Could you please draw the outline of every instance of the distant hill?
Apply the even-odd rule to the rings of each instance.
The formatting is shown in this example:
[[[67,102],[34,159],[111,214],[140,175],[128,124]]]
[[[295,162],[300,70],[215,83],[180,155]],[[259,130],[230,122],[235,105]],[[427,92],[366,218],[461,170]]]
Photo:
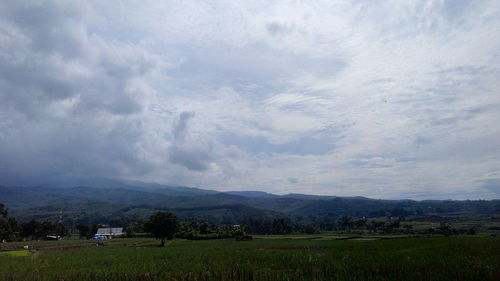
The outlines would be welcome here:
[[[301,194],[292,193],[288,194],[282,196],[284,197],[290,198],[305,199],[323,199],[323,200],[336,198],[336,196],[325,196],[317,195]]]
[[[500,200],[485,201],[481,200],[470,201],[438,200],[419,201],[407,200],[379,200],[362,197],[343,197],[297,194],[277,195],[259,191],[242,191],[220,192],[189,187],[171,186],[131,181],[100,180],[84,182],[93,186],[81,186],[67,187],[60,186],[16,187],[0,186],[0,202],[6,205],[12,213],[24,221],[32,218],[49,219],[56,219],[61,212],[75,220],[88,220],[99,221],[122,218],[145,219],[154,212],[160,210],[175,211],[182,219],[194,216],[217,222],[238,223],[243,220],[256,217],[312,216],[319,217],[355,216],[359,217],[404,216],[434,214],[500,214]]]
[[[82,199],[90,199],[115,203],[139,205],[144,204],[155,206],[167,206],[181,203],[190,197],[181,197],[169,196],[159,193],[120,188],[111,189],[107,188],[83,187],[71,187],[67,188],[53,187],[6,187],[0,186],[0,200],[11,209],[20,209],[28,207],[41,206],[49,204],[58,201],[64,201]]]
[[[209,190],[191,187],[163,185],[162,184],[141,182],[142,181],[122,180],[103,178],[87,178],[83,179],[80,179],[55,182],[51,183],[47,183],[41,186],[59,187],[63,188],[79,186],[112,189],[123,189],[154,192],[170,196],[196,196],[210,194],[215,194],[220,192],[213,190]]]
[[[238,195],[251,198],[275,198],[280,196],[270,193],[259,191],[229,191],[224,193],[229,194]]]

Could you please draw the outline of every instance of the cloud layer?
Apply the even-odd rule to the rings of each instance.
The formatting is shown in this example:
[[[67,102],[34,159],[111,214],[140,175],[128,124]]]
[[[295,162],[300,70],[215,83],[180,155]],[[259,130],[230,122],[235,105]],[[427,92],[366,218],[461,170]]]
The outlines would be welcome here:
[[[500,80],[500,15],[500,4],[496,1],[384,1],[375,3],[354,1],[285,1],[240,3],[236,1],[145,1],[141,4],[125,1],[9,1],[0,10],[0,182],[4,184],[32,184],[89,177],[110,177],[197,186],[222,190],[261,190],[278,193],[307,193],[341,195],[360,195],[381,198],[498,198],[500,175]]]

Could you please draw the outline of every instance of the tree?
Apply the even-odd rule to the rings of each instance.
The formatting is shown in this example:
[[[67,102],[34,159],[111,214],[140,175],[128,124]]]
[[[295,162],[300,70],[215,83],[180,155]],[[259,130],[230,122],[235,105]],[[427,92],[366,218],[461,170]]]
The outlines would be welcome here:
[[[4,204],[0,203],[0,216],[3,216],[1,217],[6,218],[8,216],[8,212]]]
[[[303,225],[302,228],[301,232],[303,233],[310,234],[319,234],[320,232],[320,230],[313,225],[311,224],[305,224],[307,225]]]
[[[8,217],[8,213],[6,208],[5,205],[4,205],[0,203],[0,242],[4,241],[11,241],[15,240],[18,233],[18,225],[16,220],[12,217]]]
[[[366,228],[367,224],[367,220],[364,218],[356,220],[351,223],[358,229],[362,229]]]
[[[76,228],[79,232],[79,237],[82,238],[89,238],[90,229],[88,225],[80,225],[82,224],[78,225],[77,224]]]
[[[10,217],[5,220],[1,221],[0,222],[0,242],[4,240],[9,241],[15,241],[17,238],[19,231],[18,225],[16,219],[12,217]]]
[[[350,231],[353,224],[352,219],[350,217],[344,216],[342,217],[341,217],[337,220],[337,224],[344,230]]]
[[[146,222],[145,227],[146,232],[153,234],[155,238],[160,239],[161,241],[161,245],[163,248],[165,244],[165,240],[169,240],[173,238],[179,227],[179,223],[175,214],[168,212],[157,212],[151,216],[148,222]]]
[[[38,226],[39,223],[33,219],[31,221],[27,222],[21,224],[21,235],[22,237],[31,239],[36,238],[35,236]]]
[[[200,222],[198,229],[199,227],[199,233],[202,234],[208,234],[209,232],[209,226],[207,222],[202,222],[201,224]]]
[[[128,238],[132,238],[134,235],[133,229],[131,227],[127,227],[126,230],[126,237]]]
[[[447,237],[453,234],[453,230],[450,223],[445,222],[441,222],[439,227],[438,228],[438,229],[441,233]]]
[[[288,224],[284,218],[278,218],[273,221],[272,229],[272,233],[275,234],[287,234],[291,233],[291,228]]]

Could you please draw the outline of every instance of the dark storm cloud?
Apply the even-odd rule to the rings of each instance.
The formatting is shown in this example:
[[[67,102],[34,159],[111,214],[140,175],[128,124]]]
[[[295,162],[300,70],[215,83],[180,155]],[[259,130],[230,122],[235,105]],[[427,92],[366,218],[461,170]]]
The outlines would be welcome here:
[[[211,148],[209,145],[204,145],[203,142],[198,142],[188,139],[188,121],[196,115],[191,112],[182,112],[179,117],[178,120],[174,123],[172,132],[173,136],[173,141],[168,150],[168,155],[170,162],[183,166],[189,170],[201,172],[207,170],[209,165],[213,158]]]
[[[34,184],[60,177],[105,176],[118,176],[126,174],[140,174],[152,169],[147,160],[143,159],[138,151],[142,144],[143,125],[134,115],[142,110],[141,89],[133,83],[153,69],[155,64],[151,56],[133,47],[109,42],[95,35],[89,35],[88,26],[92,18],[92,12],[84,2],[67,3],[56,1],[9,1],[2,4],[0,30],[0,150],[0,179],[3,184]]]
[[[53,1],[9,1],[2,4],[3,10],[1,14],[3,18],[29,38],[32,48],[47,55],[56,54],[68,57],[83,56],[85,51],[87,36],[85,28],[81,24],[85,16],[84,12],[89,9],[85,3],[76,1],[70,5],[64,5],[63,2]]]
[[[140,158],[136,151],[135,146],[140,145],[141,127],[125,121],[114,124],[114,128],[109,131],[91,118],[79,120],[75,119],[66,121],[60,120],[56,123],[38,122],[17,122],[22,130],[10,130],[7,135],[2,137],[2,148],[0,152],[0,177],[3,183],[18,184],[34,184],[48,181],[60,177],[105,176],[122,176],[132,169],[134,173],[145,172],[150,168],[147,163]]]
[[[194,117],[196,115],[192,112],[185,112],[181,113],[178,120],[174,124],[173,130],[174,142],[182,143],[185,139],[187,131],[187,124],[188,120]]]
[[[66,5],[62,2],[52,1],[17,2],[11,1],[6,4],[0,15],[4,20],[0,28],[4,42],[0,47],[1,56],[0,61],[0,97],[3,106],[12,106],[27,115],[35,115],[51,103],[76,97],[75,112],[80,113],[99,110],[118,115],[125,115],[139,112],[142,106],[138,98],[141,94],[133,84],[135,78],[145,75],[156,66],[155,58],[134,47],[109,42],[95,35],[89,35],[88,26],[90,8],[80,2]]]

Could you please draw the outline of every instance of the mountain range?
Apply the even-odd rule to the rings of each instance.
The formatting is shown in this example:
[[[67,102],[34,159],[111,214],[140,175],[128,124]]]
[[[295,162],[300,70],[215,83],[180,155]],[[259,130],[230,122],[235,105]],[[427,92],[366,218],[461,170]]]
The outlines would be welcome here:
[[[405,200],[384,200],[361,197],[344,197],[297,194],[278,195],[259,191],[238,191],[222,192],[190,187],[164,185],[137,181],[127,181],[108,179],[94,179],[81,181],[74,185],[66,184],[46,184],[38,186],[0,186],[0,203],[5,204],[13,215],[22,220],[28,220],[33,218],[54,220],[63,218],[83,222],[109,221],[111,219],[144,219],[158,210],[172,211],[181,218],[198,217],[217,223],[237,223],[253,217],[318,216],[336,217],[341,216],[372,217],[383,216],[403,216],[441,214],[455,215],[460,214],[498,214],[500,210],[500,200],[467,200],[463,201],[449,200],[427,200],[423,201]]]

